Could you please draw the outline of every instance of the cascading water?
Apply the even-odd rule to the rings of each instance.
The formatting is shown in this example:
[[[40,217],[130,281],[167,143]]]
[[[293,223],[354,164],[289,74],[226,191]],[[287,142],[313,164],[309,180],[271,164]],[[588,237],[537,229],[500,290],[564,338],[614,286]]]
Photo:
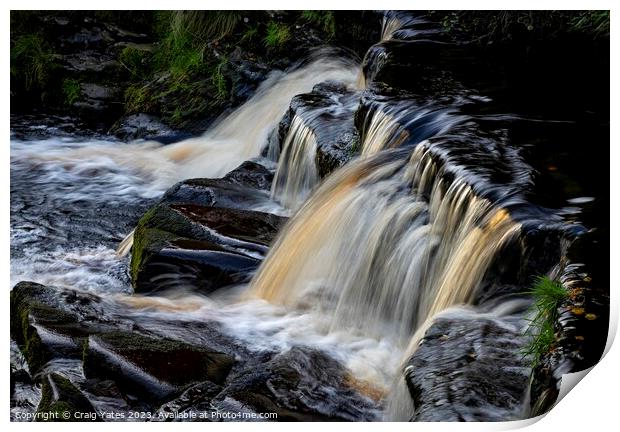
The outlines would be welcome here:
[[[275,77],[262,84],[254,96],[240,108],[225,118],[201,137],[166,146],[161,149],[161,154],[182,167],[182,174],[177,180],[196,177],[219,177],[235,168],[244,161],[258,156],[268,139],[269,134],[284,114],[293,96],[310,91],[315,84],[325,81],[352,82],[360,66],[345,57],[321,57],[321,51],[315,54],[318,59],[283,75]]]
[[[344,407],[346,419],[410,420],[416,409],[409,384],[426,372],[425,363],[455,361],[427,354],[434,349],[449,351],[449,341],[464,340],[456,360],[475,363],[481,337],[496,337],[500,360],[515,358],[508,368],[522,377],[530,372],[518,352],[526,300],[489,295],[490,279],[501,279],[503,254],[520,248],[528,223],[517,211],[529,206],[522,193],[531,184],[531,170],[500,134],[490,134],[460,108],[475,98],[461,93],[433,101],[373,84],[373,71],[365,75],[353,61],[323,56],[285,73],[272,75],[245,104],[221,120],[202,136],[166,146],[154,142],[120,143],[52,140],[34,143],[12,141],[11,245],[13,281],[32,280],[50,285],[94,291],[111,322],[120,318],[125,326],[198,344],[215,343],[228,349],[243,366],[226,379],[257,378],[283,365],[252,375],[255,364],[262,367],[280,355],[300,347],[323,352],[346,368],[343,380],[294,389],[295,394],[318,396],[312,403],[334,402],[324,412]],[[112,249],[168,186],[180,180],[197,177],[221,177],[248,159],[258,158],[268,143],[271,161],[260,160],[271,168],[278,158],[271,190],[252,191],[257,201],[235,212],[269,211],[292,215],[272,245],[250,283],[202,296],[174,280],[169,291],[148,296],[133,295],[126,276],[127,260],[117,260]],[[424,20],[403,14],[384,15],[381,41],[364,61],[375,68],[389,52],[379,45],[400,43],[433,35],[435,30]],[[324,179],[317,160],[322,143],[334,141],[330,128],[344,117],[355,132],[357,157],[350,156]],[[316,377],[317,363],[295,363],[300,380]],[[362,395],[365,413],[349,413],[351,392]],[[273,132],[284,114],[287,129],[278,143]],[[121,256],[132,250],[132,233],[117,248]],[[94,397],[93,404],[100,409],[118,401]],[[71,372],[76,383],[85,381],[80,364]],[[268,246],[266,240],[251,261],[258,263]],[[323,95],[318,83],[335,80],[344,90],[329,82]],[[268,381],[273,398],[287,399],[291,394],[278,395]],[[463,383],[454,374],[456,393]],[[426,336],[434,325],[439,327],[426,342]],[[232,239],[242,249],[250,243]],[[511,401],[507,410],[512,413],[518,402]],[[506,412],[498,410],[497,419],[506,418]],[[193,250],[195,256],[213,251]],[[516,399],[521,388],[514,384]]]
[[[496,254],[520,229],[506,211],[475,195],[467,184],[458,179],[448,184],[444,179],[423,142],[408,157],[409,151],[401,150],[384,153],[353,163],[331,176],[289,224],[272,249],[253,281],[251,291],[255,295],[273,302],[295,307],[312,306],[331,315],[332,329],[345,328],[376,336],[393,334],[402,346],[406,346],[413,333],[430,317],[451,305],[470,303],[486,271]],[[383,123],[385,134],[393,134],[392,124]],[[377,134],[370,134],[374,140]]]

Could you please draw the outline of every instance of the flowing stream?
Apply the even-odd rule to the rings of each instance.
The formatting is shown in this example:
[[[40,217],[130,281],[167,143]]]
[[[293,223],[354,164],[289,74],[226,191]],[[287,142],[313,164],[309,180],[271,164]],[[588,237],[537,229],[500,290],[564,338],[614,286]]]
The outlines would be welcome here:
[[[100,139],[56,137],[39,140],[11,140],[11,285],[23,280],[92,292],[106,299],[110,307],[158,331],[185,339],[202,337],[178,327],[157,327],[159,322],[218,322],[226,335],[255,353],[264,350],[284,351],[298,345],[320,350],[343,364],[376,409],[375,419],[406,420],[412,416],[413,403],[402,376],[412,370],[406,366],[432,324],[445,319],[483,322],[497,329],[498,341],[522,334],[526,324],[523,312],[528,302],[499,299],[482,305],[479,299],[494,286],[488,275],[504,278],[503,257],[520,247],[526,226],[545,212],[530,207],[522,193],[531,182],[531,170],[515,150],[478,132],[456,104],[394,99],[375,101],[358,122],[361,126],[359,155],[322,181],[316,163],[318,140],[315,131],[324,115],[337,115],[362,105],[361,66],[345,58],[320,55],[285,73],[272,74],[249,101],[221,120],[204,135],[170,145],[148,142],[125,143]],[[140,217],[175,183],[186,178],[220,178],[246,160],[256,160],[276,172],[271,192],[260,206],[260,210],[292,215],[249,284],[231,288],[207,296],[181,289],[150,296],[133,295],[127,273],[129,257],[115,254],[123,238],[123,252],[129,252],[132,230]],[[353,95],[322,110],[295,113],[280,147],[269,143],[270,135],[288,109],[292,96],[310,92],[314,85],[327,81],[339,82]],[[381,42],[432,35],[431,30],[415,31],[421,20],[386,16]],[[513,419],[522,414],[520,402],[506,407]],[[513,367],[521,377],[528,377],[529,369],[520,364]],[[504,348],[517,358],[520,346]]]

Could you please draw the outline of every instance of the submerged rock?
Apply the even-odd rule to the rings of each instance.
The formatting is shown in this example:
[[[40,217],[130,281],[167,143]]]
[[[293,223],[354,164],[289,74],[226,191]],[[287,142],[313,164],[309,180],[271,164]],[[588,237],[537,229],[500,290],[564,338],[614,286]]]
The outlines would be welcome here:
[[[126,116],[120,119],[112,126],[109,132],[114,135],[123,140],[128,141],[140,139],[153,140],[165,143],[171,143],[189,137],[189,135],[172,129],[164,124],[156,117],[143,113]]]
[[[149,292],[174,287],[185,286],[209,292],[224,286],[245,282],[258,265],[285,219],[269,213],[242,209],[267,201],[266,189],[270,186],[272,175],[263,166],[250,162],[246,162],[240,167],[219,180],[203,179],[187,180],[176,185],[167,192],[159,203],[144,215],[135,230],[131,266],[131,277],[136,292]]]
[[[511,322],[479,317],[451,318],[443,317],[437,319],[431,326],[405,368],[405,378],[415,406],[412,419],[416,421],[504,421],[524,418],[523,404],[528,386],[530,370],[528,360],[521,354],[526,341],[520,320],[515,319]]]
[[[377,413],[374,404],[350,385],[346,371],[338,362],[319,351],[301,347],[295,347],[287,351],[277,355],[267,362],[244,369],[231,378],[227,386],[211,403],[221,412],[275,413],[278,421],[368,421],[376,419]]]

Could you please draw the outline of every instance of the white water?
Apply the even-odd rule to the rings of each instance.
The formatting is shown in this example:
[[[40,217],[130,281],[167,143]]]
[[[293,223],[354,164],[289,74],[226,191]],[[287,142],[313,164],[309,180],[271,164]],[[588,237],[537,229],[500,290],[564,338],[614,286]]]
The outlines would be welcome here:
[[[448,306],[469,302],[494,254],[518,229],[506,213],[475,197],[464,183],[443,184],[431,159],[426,157],[422,145],[412,161],[400,160],[375,165],[371,155],[401,143],[394,120],[377,116],[364,148],[364,159],[334,175],[304,208],[275,246],[254,283],[251,293],[277,304],[241,295],[221,298],[170,294],[165,298],[114,295],[114,299],[127,304],[138,314],[149,314],[179,320],[218,321],[227,333],[246,342],[249,349],[286,349],[297,344],[321,348],[348,367],[355,378],[370,387],[372,394],[386,395],[397,374],[411,338],[412,346],[427,319]],[[43,211],[55,212],[59,201],[75,205],[67,210],[81,213],[83,202],[122,207],[157,197],[171,184],[189,177],[220,177],[246,160],[258,156],[295,93],[309,92],[314,84],[327,80],[354,82],[357,67],[346,60],[320,60],[264,83],[253,98],[202,136],[165,147],[156,143],[78,143],[54,140],[35,143],[12,142],[12,170],[41,170],[40,181],[54,185],[37,184],[40,190],[28,192],[25,202],[38,194],[58,194]],[[124,215],[114,213],[109,227],[90,226],[85,232],[98,234],[109,243],[99,246],[96,235],[83,239],[91,244],[77,244],[63,232],[75,228],[63,221],[61,213],[45,220],[46,226],[37,226],[34,220],[20,219],[12,228],[12,245],[22,249],[12,263],[12,280],[35,280],[45,284],[92,290],[104,295],[126,290],[126,282],[110,271],[114,257],[110,238],[120,240],[115,223]],[[297,183],[286,194],[289,206],[297,206],[310,189]],[[313,150],[312,145],[289,149],[295,159],[307,159]],[[58,234],[58,247],[42,251],[37,241]],[[430,204],[421,198],[430,190]]]
[[[131,229],[125,222],[130,216],[123,211],[134,209],[137,217],[172,184],[185,178],[222,176],[247,159],[256,158],[267,143],[268,134],[278,123],[294,95],[310,91],[315,84],[327,80],[354,83],[358,67],[348,60],[323,58],[285,75],[274,76],[264,83],[253,98],[201,137],[166,146],[153,142],[124,143],[112,141],[90,141],[52,138],[38,141],[11,140],[12,206],[11,241],[11,286],[24,279],[48,285],[94,292],[110,300],[128,305],[136,316],[151,314],[176,320],[217,320],[227,333],[247,343],[249,349],[284,350],[295,345],[305,345],[324,350],[350,368],[352,375],[361,382],[371,383],[371,393],[382,394],[387,390],[401,353],[394,351],[394,344],[390,337],[379,338],[330,331],[314,313],[301,310],[293,311],[259,300],[240,300],[236,297],[216,298],[170,293],[166,297],[146,298],[121,294],[132,291],[124,274],[127,261],[116,258],[115,247]]]

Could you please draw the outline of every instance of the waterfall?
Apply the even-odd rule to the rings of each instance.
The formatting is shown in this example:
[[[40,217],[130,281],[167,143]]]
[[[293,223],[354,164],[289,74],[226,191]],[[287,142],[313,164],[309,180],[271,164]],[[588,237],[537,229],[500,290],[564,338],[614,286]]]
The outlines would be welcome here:
[[[278,166],[274,179],[271,194],[272,198],[288,208],[298,208],[318,182],[319,176],[315,161],[317,148],[316,139],[313,132],[304,123],[300,116],[295,115],[291,122],[290,128],[283,145],[283,149],[279,159]]]
[[[402,150],[386,152],[354,162],[330,177],[315,193],[282,233],[252,282],[251,292],[258,297],[293,307],[313,307],[329,314],[332,329],[350,329],[377,336],[392,332],[404,347],[417,329],[432,315],[452,305],[467,303],[473,299],[485,273],[496,254],[519,230],[519,224],[513,221],[507,211],[474,194],[469,186],[458,179],[450,183],[443,179],[424,142],[409,156]]]
[[[253,97],[199,137],[164,146],[152,142],[133,145],[130,152],[118,152],[117,146],[98,149],[97,152],[120,163],[134,168],[149,176],[163,189],[178,181],[190,178],[204,177],[215,178],[223,176],[245,161],[259,156],[269,137],[288,108],[291,98],[298,94],[309,92],[315,84],[331,80],[353,85],[359,70],[359,65],[346,57],[333,57],[321,51],[314,53],[314,59],[286,73],[272,74],[259,88]],[[316,168],[308,160],[313,157],[310,133],[298,118],[290,131],[281,156],[283,159],[274,183],[273,197],[282,199],[284,205],[293,207],[299,204],[317,182]],[[127,255],[133,243],[133,231],[125,237],[117,251],[118,256]],[[297,169],[299,164],[303,164],[305,171],[299,174]],[[76,155],[80,160],[93,154]],[[66,159],[67,154],[61,156]]]
[[[379,339],[389,334],[403,356],[400,369],[404,368],[434,317],[450,307],[469,304],[476,298],[486,273],[500,251],[520,234],[521,227],[502,206],[477,194],[469,183],[473,178],[447,158],[443,146],[448,139],[427,140],[433,136],[440,136],[462,121],[463,117],[435,107],[399,102],[381,104],[368,110],[361,126],[361,156],[329,176],[283,230],[252,281],[248,295],[296,309],[314,312],[331,332],[345,331]],[[413,412],[412,403],[401,372],[393,371],[397,378],[387,391],[386,419],[405,419]],[[295,143],[298,151],[312,152],[312,134],[293,118],[291,129],[298,142],[287,141],[287,147]]]
[[[286,73],[276,75],[262,84],[252,98],[232,113],[225,117],[216,125],[200,137],[191,139],[161,148],[160,153],[180,166],[182,176],[178,180],[196,177],[220,177],[235,168],[244,161],[258,156],[267,141],[269,135],[285,113],[293,96],[310,91],[315,84],[330,80],[348,83],[354,83],[359,66],[349,59],[341,57],[332,57],[320,53],[316,53],[317,59]]]

